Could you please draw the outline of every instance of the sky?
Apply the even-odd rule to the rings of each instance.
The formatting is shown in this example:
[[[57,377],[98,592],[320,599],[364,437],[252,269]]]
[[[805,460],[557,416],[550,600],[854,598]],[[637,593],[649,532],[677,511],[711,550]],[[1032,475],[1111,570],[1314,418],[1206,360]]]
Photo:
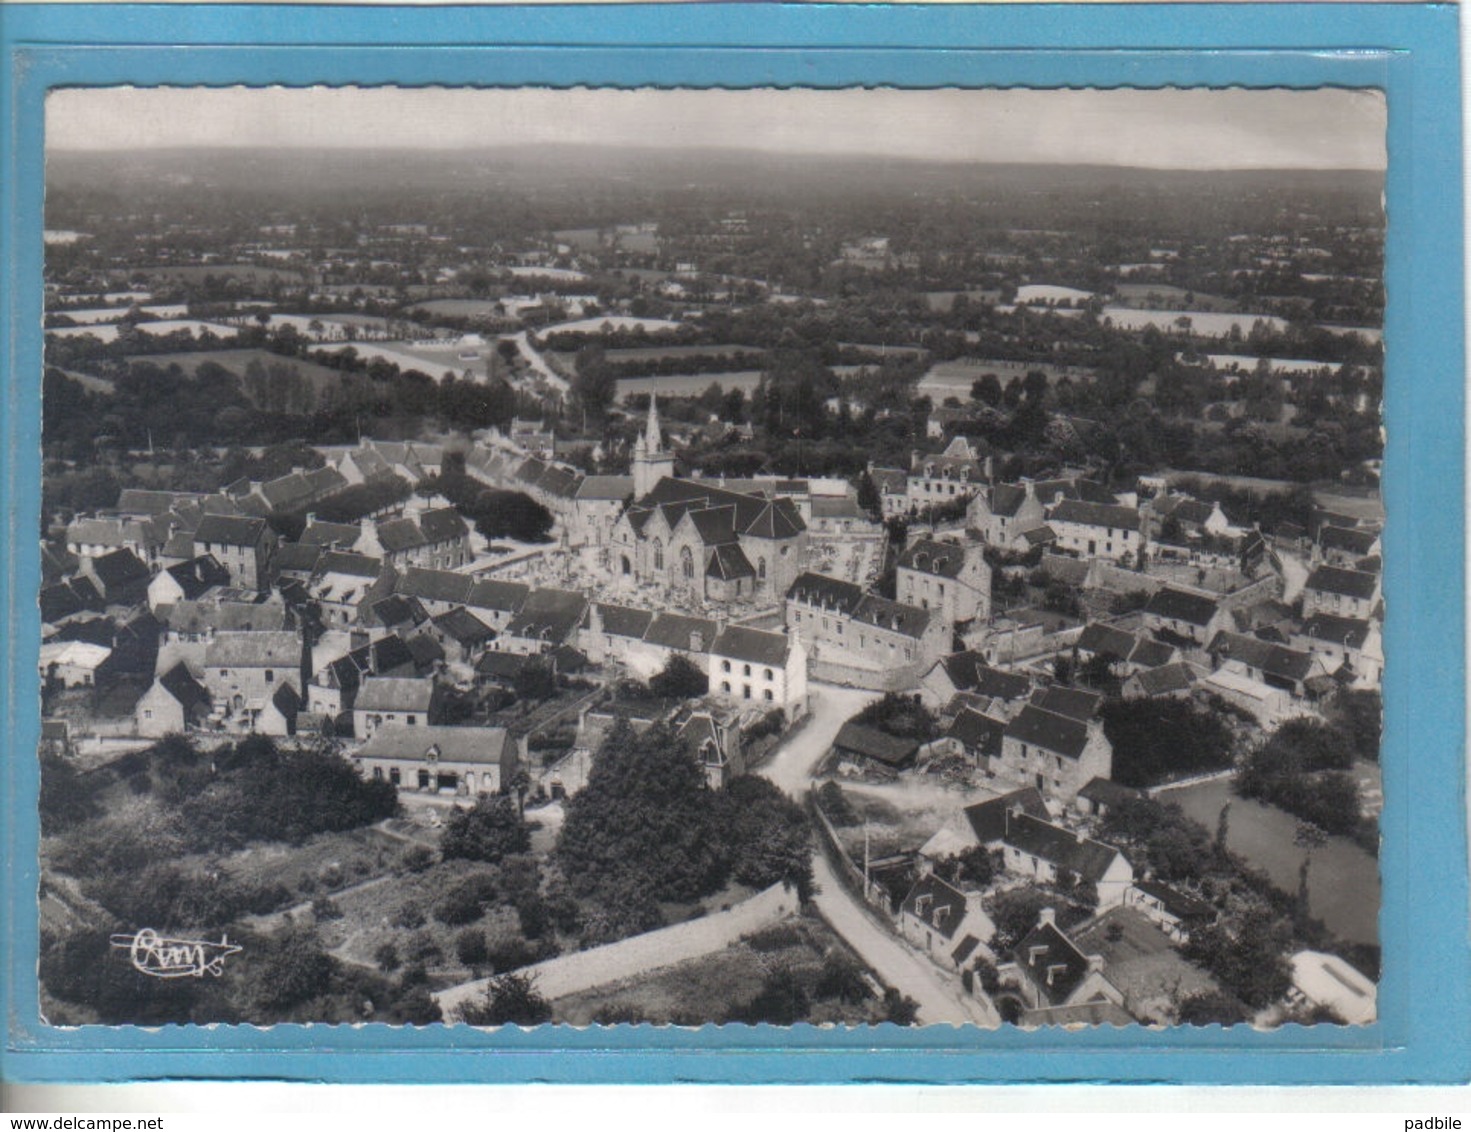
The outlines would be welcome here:
[[[703,91],[551,89],[261,88],[73,88],[48,94],[46,143],[51,150],[109,150],[175,147],[259,147],[467,149],[540,143],[719,148],[784,153],[881,155],[900,158],[1023,163],[1078,163],[1186,169],[1323,168],[1383,170],[1386,163],[1386,104],[1381,92],[1326,88],[1314,90],[896,90],[892,89]]]

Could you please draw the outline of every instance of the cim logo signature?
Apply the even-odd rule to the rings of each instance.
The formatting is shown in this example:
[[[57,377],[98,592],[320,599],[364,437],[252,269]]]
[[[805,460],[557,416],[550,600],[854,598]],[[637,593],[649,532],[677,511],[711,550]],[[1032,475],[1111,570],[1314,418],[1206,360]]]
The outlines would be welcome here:
[[[128,952],[132,965],[140,972],[154,977],[171,978],[218,976],[222,974],[224,958],[243,950],[238,946],[229,944],[224,934],[218,943],[204,940],[175,939],[161,936],[152,928],[145,928],[132,935],[116,934],[110,937],[111,947]]]

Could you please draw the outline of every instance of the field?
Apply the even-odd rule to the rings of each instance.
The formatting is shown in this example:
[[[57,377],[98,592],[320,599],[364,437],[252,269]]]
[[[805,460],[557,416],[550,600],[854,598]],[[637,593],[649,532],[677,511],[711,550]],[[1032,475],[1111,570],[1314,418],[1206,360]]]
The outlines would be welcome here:
[[[1206,312],[1214,311],[1229,312],[1237,305],[1230,299],[1201,292],[1192,292],[1180,287],[1163,283],[1120,283],[1114,288],[1114,293],[1119,300],[1126,303],[1138,302],[1149,305],[1158,305],[1165,302],[1177,302],[1194,310]],[[1151,264],[1143,266],[1157,267],[1161,265]],[[1187,295],[1191,299],[1186,302]]]
[[[773,976],[787,975],[814,1000],[802,1019],[816,1024],[863,1024],[881,1020],[880,1001],[870,985],[870,996],[859,1003],[843,1003],[835,998],[818,1000],[814,990],[826,956],[834,952],[847,956],[847,949],[826,924],[813,915],[794,918],[757,933],[724,950],[641,976],[558,1000],[554,1005],[554,1021],[583,1026],[599,1021],[645,1021],[655,1024],[693,1025],[726,1019],[757,997]]]
[[[496,317],[500,312],[498,300],[476,299],[437,299],[416,304],[407,309],[412,312],[422,312],[431,316],[473,319],[477,318]]]
[[[1265,360],[1269,371],[1274,374],[1309,374],[1324,369],[1336,372],[1342,369],[1342,363],[1323,362],[1300,359],[1269,358],[1261,359],[1247,355],[1225,354],[1207,354],[1206,359],[1216,370],[1228,371],[1234,368],[1244,373],[1253,373],[1261,361]]]
[[[404,372],[415,370],[438,382],[446,372],[459,376],[468,371],[478,380],[484,380],[488,371],[487,350],[479,347],[463,352],[475,354],[472,358],[461,357],[462,352],[453,347],[452,343],[444,349],[432,349],[413,346],[400,342],[377,343],[373,342],[336,343],[314,347],[314,351],[320,353],[338,353],[345,349],[352,348],[359,358],[366,360],[378,359],[397,366]]]
[[[311,384],[314,392],[318,394],[337,385],[341,378],[341,371],[299,358],[286,358],[262,349],[247,349],[144,355],[137,355],[129,360],[134,364],[146,363],[164,369],[177,364],[184,373],[194,373],[199,366],[207,362],[220,366],[238,378],[243,378],[251,362],[258,362],[263,366],[286,364],[294,369]]]
[[[1217,313],[1192,310],[1158,310],[1110,306],[1104,308],[1099,317],[1111,320],[1116,328],[1126,330],[1143,330],[1152,326],[1168,333],[1182,329],[1180,319],[1188,320],[1190,334],[1199,337],[1224,338],[1236,329],[1245,337],[1259,321],[1270,329],[1280,332],[1288,328],[1287,320],[1274,316],[1248,313],[1237,314]]]
[[[617,379],[616,385],[618,402],[624,402],[631,396],[654,394],[665,397],[698,397],[716,383],[725,393],[737,388],[749,395],[759,386],[762,375],[761,371],[737,371],[679,375],[666,375]]]
[[[188,282],[201,282],[210,275],[217,279],[234,278],[254,284],[269,284],[274,280],[287,279],[300,280],[304,276],[300,270],[275,266],[268,267],[246,264],[208,264],[137,269],[133,274],[153,281],[176,280]]]
[[[174,319],[135,324],[138,333],[150,336],[168,335],[181,331],[188,331],[196,336],[207,331],[222,339],[237,337],[240,331],[234,327],[188,319]],[[46,335],[58,337],[80,337],[89,335],[104,343],[115,342],[119,336],[118,326],[114,322],[76,327],[46,329]]]
[[[1017,291],[1015,302],[1020,305],[1084,304],[1094,296],[1093,292],[1072,287],[1042,284],[1030,284],[1020,286]]]
[[[609,349],[605,351],[605,360],[611,364],[622,364],[657,361],[671,358],[694,357],[731,357],[743,355],[764,355],[767,351],[761,347],[731,344],[693,345],[672,345]]]

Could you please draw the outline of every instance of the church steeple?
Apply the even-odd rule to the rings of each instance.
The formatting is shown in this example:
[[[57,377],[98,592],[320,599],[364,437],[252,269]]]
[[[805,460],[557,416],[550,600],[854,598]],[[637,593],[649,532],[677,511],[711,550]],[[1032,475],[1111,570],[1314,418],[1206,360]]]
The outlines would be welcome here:
[[[653,489],[662,478],[674,476],[674,455],[663,446],[655,396],[651,394],[646,426],[643,432],[636,438],[633,457],[634,495],[640,499]]]
[[[662,452],[662,440],[657,408],[657,399],[656,394],[651,393],[644,439],[646,453],[651,456]]]

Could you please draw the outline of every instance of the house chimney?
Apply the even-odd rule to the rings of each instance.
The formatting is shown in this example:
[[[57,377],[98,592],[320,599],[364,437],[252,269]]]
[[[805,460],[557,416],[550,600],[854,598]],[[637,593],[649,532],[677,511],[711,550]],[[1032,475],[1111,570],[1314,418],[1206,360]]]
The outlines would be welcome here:
[[[698,629],[693,629],[690,633],[690,651],[695,652],[701,652],[705,651],[704,642],[704,635],[702,631]]]
[[[1040,910],[1038,918],[1038,926],[1056,926],[1056,921],[1055,909],[1051,907],[1045,907]]]
[[[305,517],[305,523],[308,527],[314,524],[318,520],[315,512],[308,512]]]
[[[1091,972],[1102,972],[1104,968],[1104,957],[1101,955],[1087,955],[1088,970]]]

